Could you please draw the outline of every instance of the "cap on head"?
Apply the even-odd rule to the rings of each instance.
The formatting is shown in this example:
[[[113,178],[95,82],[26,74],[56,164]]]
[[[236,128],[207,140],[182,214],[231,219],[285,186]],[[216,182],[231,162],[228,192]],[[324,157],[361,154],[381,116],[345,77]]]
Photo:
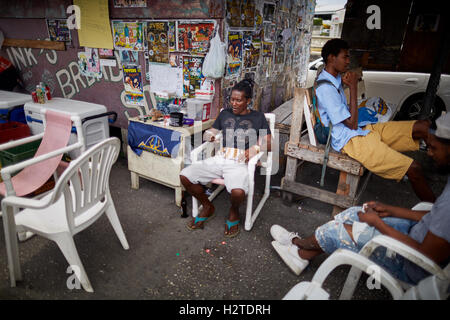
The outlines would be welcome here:
[[[445,139],[450,140],[450,113],[445,113],[440,116],[436,121],[436,127],[437,127],[434,134],[438,137],[441,138]]]

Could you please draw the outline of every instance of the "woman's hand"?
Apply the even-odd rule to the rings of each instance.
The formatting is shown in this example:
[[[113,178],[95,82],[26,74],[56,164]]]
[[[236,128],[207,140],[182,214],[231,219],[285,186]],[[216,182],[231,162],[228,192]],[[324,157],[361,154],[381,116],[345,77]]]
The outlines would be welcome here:
[[[240,157],[239,159],[240,163],[241,161],[245,161],[247,163],[251,158],[259,153],[260,149],[261,148],[257,145],[254,145],[249,148],[250,149],[245,150],[244,155],[244,157]],[[245,160],[244,158],[245,156]]]

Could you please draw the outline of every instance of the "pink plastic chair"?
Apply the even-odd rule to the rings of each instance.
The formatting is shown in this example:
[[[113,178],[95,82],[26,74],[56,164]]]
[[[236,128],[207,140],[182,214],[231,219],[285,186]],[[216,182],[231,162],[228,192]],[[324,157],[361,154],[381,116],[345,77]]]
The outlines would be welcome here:
[[[55,172],[60,164],[63,155],[62,153],[49,159],[29,165],[16,175],[10,180],[16,196],[25,196],[35,191],[45,184],[48,180]],[[45,116],[46,120],[46,126],[42,141],[33,159],[37,158],[40,156],[48,154],[53,151],[63,148],[67,145],[71,133],[72,123],[70,115],[64,114],[49,110],[46,110]],[[23,144],[26,139],[22,139],[1,146],[2,149],[10,148],[9,144],[15,144],[13,145]],[[0,195],[6,196],[7,190],[5,183],[0,183]],[[33,140],[40,139],[35,136],[27,139],[34,138]]]

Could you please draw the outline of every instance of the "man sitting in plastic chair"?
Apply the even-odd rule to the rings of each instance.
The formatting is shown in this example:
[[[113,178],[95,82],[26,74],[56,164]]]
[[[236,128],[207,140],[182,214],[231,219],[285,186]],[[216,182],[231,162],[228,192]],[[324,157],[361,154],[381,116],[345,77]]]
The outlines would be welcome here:
[[[225,228],[225,237],[235,237],[239,232],[239,207],[243,202],[248,191],[248,175],[247,162],[262,150],[271,151],[271,134],[269,125],[263,113],[248,108],[252,99],[253,87],[253,81],[244,79],[232,88],[230,100],[231,108],[223,109],[210,130],[205,131],[204,140],[209,141],[214,141],[217,134],[222,133],[224,147],[215,156],[189,166],[180,171],[180,180],[186,190],[202,204],[203,208],[199,215],[187,224],[189,230],[203,229],[205,223],[213,217],[215,209],[205,193],[203,186],[215,179],[223,178],[226,189],[231,195],[231,206]]]
[[[420,163],[400,152],[419,150],[420,139],[426,140],[431,121],[427,120],[399,121],[389,121],[382,123],[377,123],[378,119],[367,113],[365,108],[360,111],[357,104],[357,89],[358,77],[355,73],[347,71],[350,63],[349,48],[348,44],[342,39],[331,39],[323,46],[321,54],[325,64],[324,69],[317,78],[317,85],[315,90],[319,114],[324,127],[330,127],[328,123],[332,123],[331,136],[331,147],[338,152],[342,152],[359,162],[370,171],[384,178],[399,181],[406,175],[411,183],[414,191],[421,201],[434,202],[436,198],[423,175]],[[343,83],[349,86],[350,96],[348,104],[343,88]]]
[[[272,225],[271,233],[274,240],[272,244],[276,251],[295,274],[299,275],[308,264],[311,259],[324,252],[330,254],[341,247],[358,253],[364,245],[377,235],[383,234],[398,240],[415,249],[427,256],[443,268],[450,262],[450,176],[448,176],[446,185],[442,193],[433,205],[431,211],[414,211],[400,207],[396,207],[372,201],[365,204],[361,207],[351,207],[337,215],[333,220],[317,228],[314,235],[304,239],[278,225]],[[443,173],[449,175],[450,171],[450,112],[439,117],[436,122],[437,128],[434,134],[430,132],[427,139],[428,149],[428,154]],[[401,281],[414,285],[429,275],[426,271],[398,255],[391,257],[386,253],[386,248],[377,248],[370,258],[384,268]]]

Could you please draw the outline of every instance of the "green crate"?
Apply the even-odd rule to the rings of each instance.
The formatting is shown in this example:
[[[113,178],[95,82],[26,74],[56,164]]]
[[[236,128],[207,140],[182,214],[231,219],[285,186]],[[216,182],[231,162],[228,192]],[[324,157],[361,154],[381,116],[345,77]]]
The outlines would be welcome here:
[[[28,159],[32,158],[35,154],[41,142],[41,139],[35,141],[21,145],[5,150],[0,150],[0,162],[2,167],[4,167],[15,164]]]

